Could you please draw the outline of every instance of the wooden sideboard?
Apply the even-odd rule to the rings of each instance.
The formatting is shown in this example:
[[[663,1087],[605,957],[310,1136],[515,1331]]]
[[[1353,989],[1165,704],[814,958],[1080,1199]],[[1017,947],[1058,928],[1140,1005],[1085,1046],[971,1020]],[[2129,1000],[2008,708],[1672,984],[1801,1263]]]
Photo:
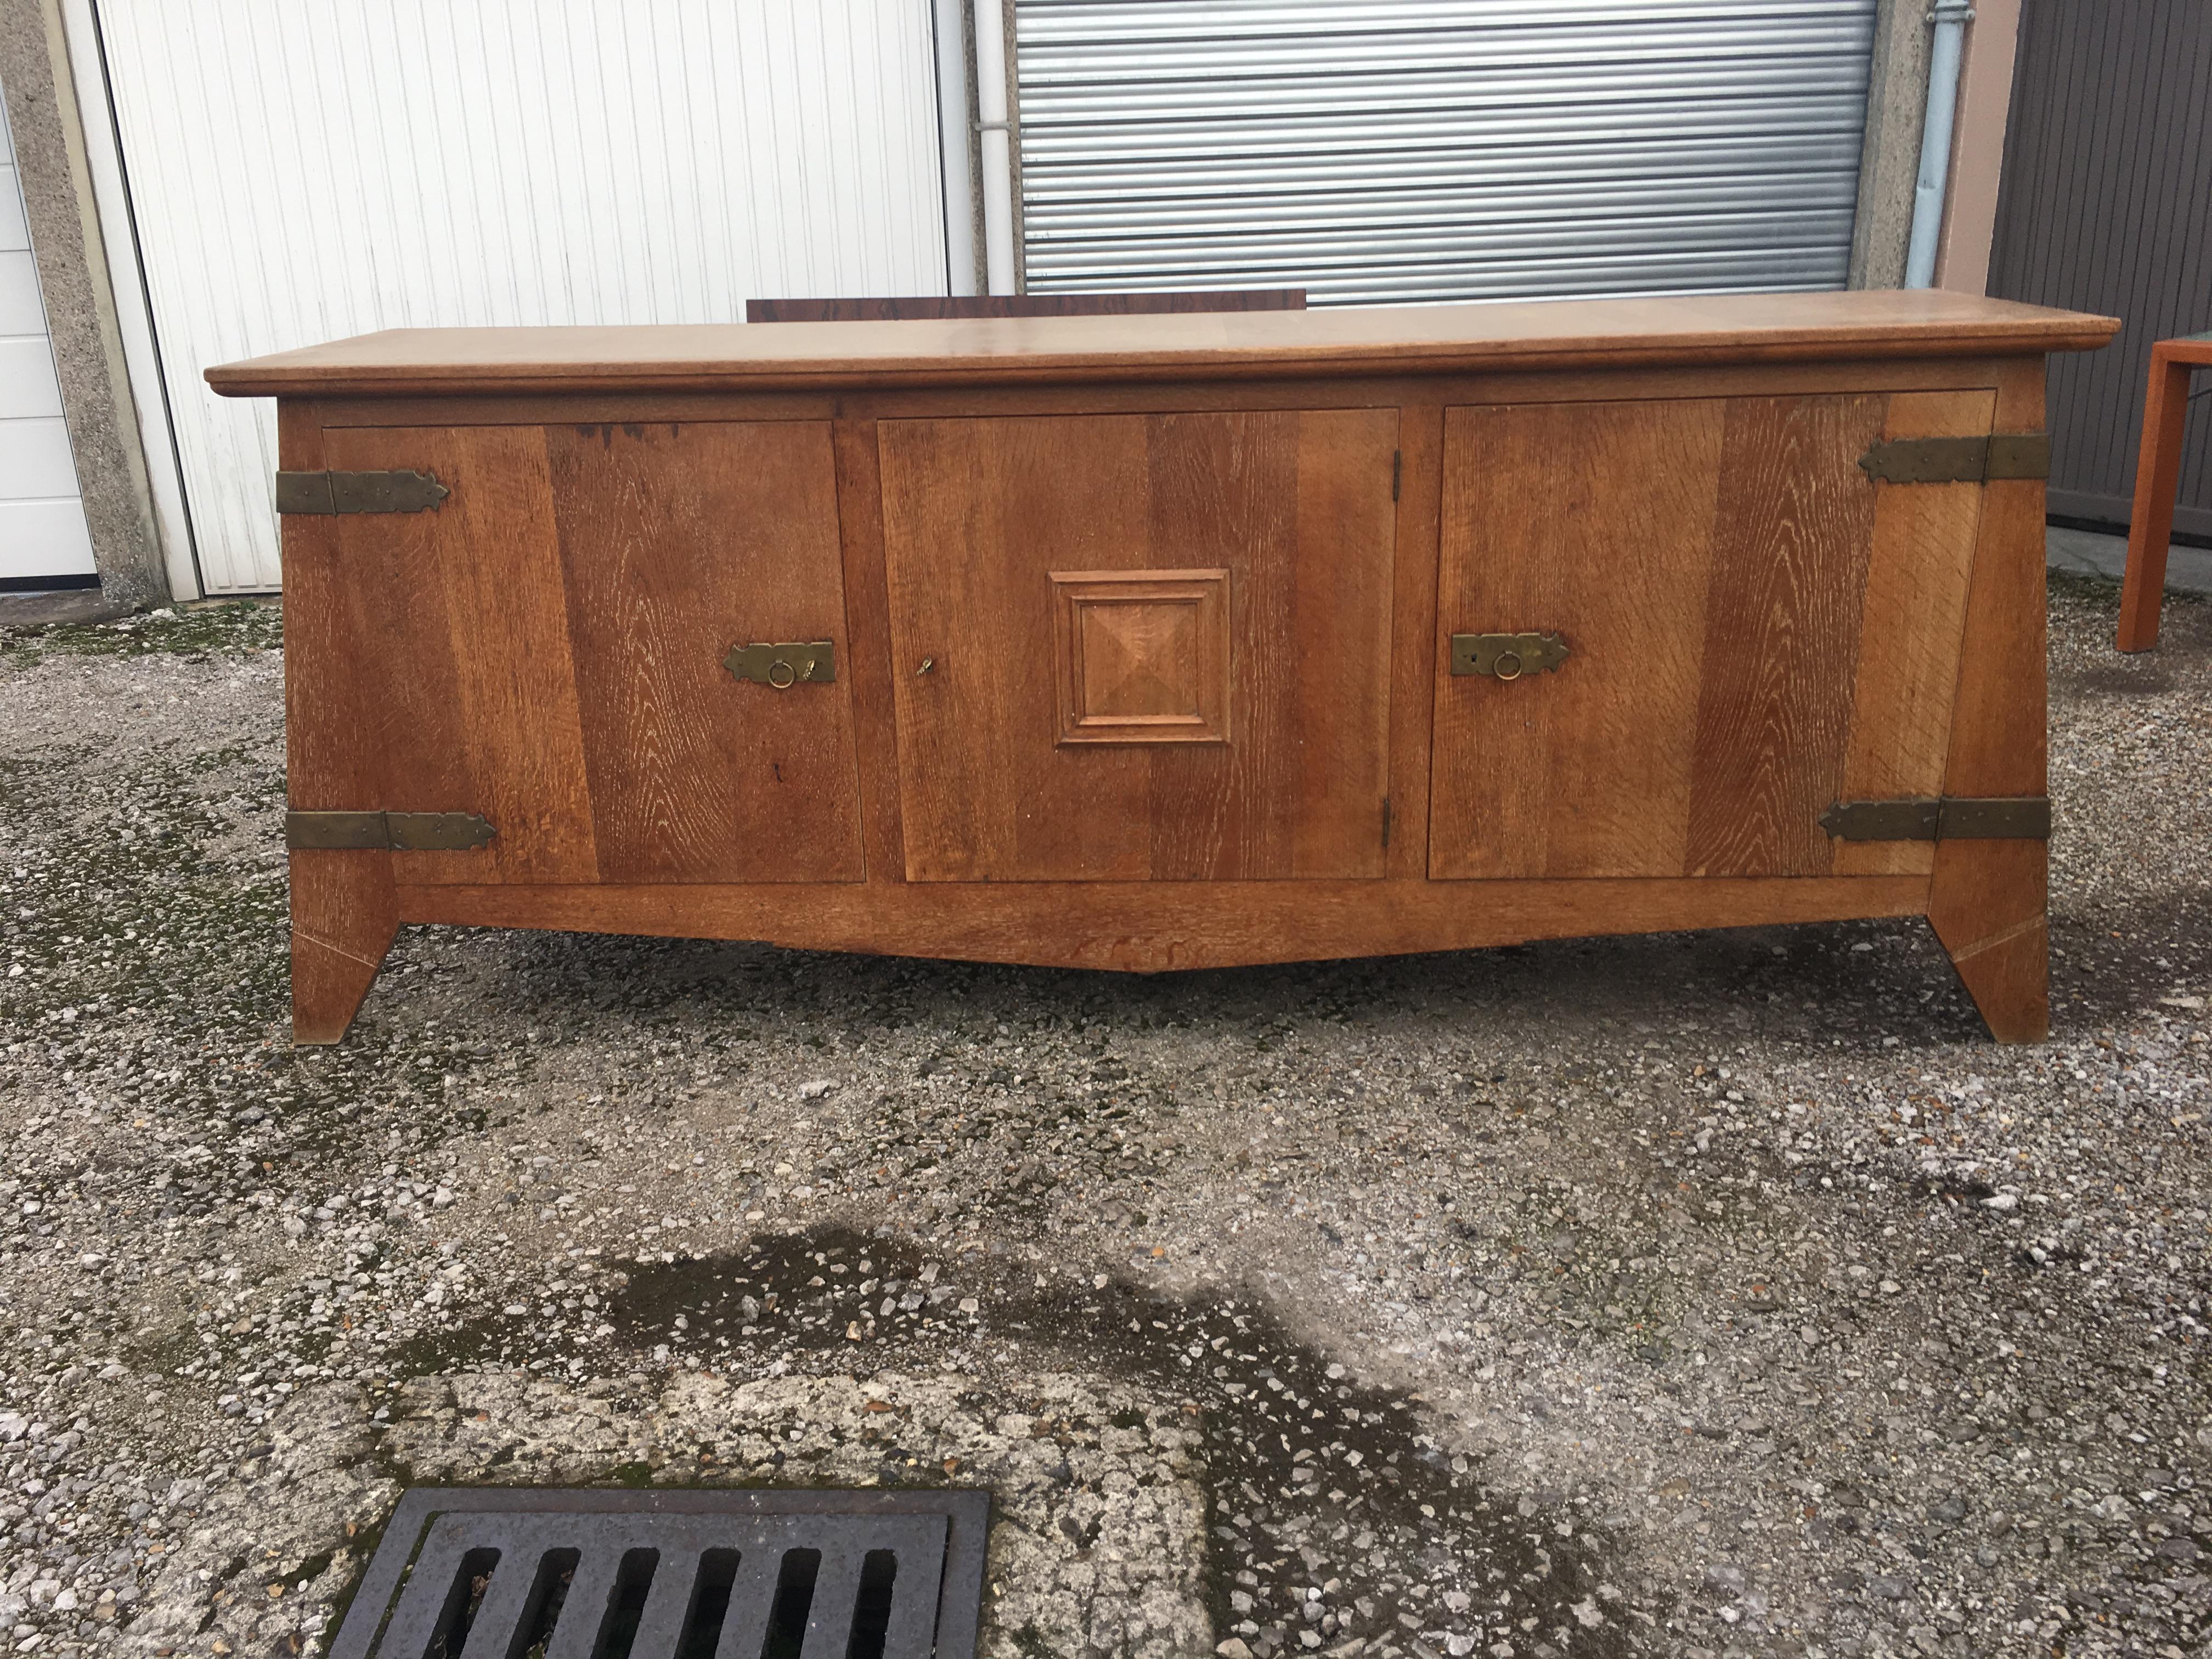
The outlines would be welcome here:
[[[2043,356],[2103,344],[2114,320],[1940,293],[1856,293],[1372,310],[896,323],[392,331],[211,370],[219,392],[280,398],[295,1036],[339,1039],[402,921],[593,930],[1140,971],[1469,947],[1588,933],[1926,915],[1997,1037],[2033,1041],[2046,1030]]]

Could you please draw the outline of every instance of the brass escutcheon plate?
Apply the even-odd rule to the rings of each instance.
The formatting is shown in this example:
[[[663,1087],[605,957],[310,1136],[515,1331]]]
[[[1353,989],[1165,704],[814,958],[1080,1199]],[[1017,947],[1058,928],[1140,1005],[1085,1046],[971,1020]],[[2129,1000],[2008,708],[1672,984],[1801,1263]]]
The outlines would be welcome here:
[[[1563,637],[1557,633],[1455,634],[1450,637],[1451,673],[1455,676],[1481,675],[1507,681],[1558,668],[1571,653]]]
[[[734,644],[723,660],[723,666],[737,678],[767,684],[777,690],[787,690],[799,683],[817,684],[835,681],[833,642],[828,640],[809,642]]]

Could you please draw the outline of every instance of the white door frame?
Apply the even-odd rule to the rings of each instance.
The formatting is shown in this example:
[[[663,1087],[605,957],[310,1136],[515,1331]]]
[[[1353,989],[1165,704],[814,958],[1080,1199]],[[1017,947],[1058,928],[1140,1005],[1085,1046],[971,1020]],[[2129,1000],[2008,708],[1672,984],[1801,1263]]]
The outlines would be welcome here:
[[[938,77],[939,137],[947,262],[947,293],[957,297],[979,294],[973,179],[975,135],[970,126],[970,73],[966,0],[932,0]]]
[[[164,380],[155,346],[149,301],[125,181],[118,136],[94,0],[60,0],[70,67],[81,117],[94,207],[107,263],[125,361],[149,482],[155,524],[173,600],[192,601],[203,595]]]

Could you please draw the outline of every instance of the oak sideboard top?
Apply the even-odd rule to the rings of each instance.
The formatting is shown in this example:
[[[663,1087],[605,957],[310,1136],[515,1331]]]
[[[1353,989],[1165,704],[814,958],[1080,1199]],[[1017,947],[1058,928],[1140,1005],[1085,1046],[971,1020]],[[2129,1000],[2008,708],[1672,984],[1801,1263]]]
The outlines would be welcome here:
[[[2007,356],[2100,348],[2118,329],[2118,319],[1937,290],[1866,290],[1215,313],[921,321],[392,330],[213,368],[206,380],[222,396],[343,396],[632,390],[700,391],[1186,379],[1243,379],[1894,357]]]

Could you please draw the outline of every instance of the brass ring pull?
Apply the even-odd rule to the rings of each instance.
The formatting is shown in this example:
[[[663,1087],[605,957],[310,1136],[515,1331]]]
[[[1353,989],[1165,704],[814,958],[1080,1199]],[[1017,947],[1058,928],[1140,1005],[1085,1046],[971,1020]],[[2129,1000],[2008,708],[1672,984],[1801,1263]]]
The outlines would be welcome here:
[[[1455,676],[1486,676],[1504,683],[1557,670],[1571,654],[1567,641],[1556,632],[1505,634],[1455,634],[1450,636],[1450,672]]]
[[[723,659],[723,667],[738,680],[766,684],[781,691],[802,681],[813,686],[835,682],[835,644],[825,641],[746,643],[732,645]]]

